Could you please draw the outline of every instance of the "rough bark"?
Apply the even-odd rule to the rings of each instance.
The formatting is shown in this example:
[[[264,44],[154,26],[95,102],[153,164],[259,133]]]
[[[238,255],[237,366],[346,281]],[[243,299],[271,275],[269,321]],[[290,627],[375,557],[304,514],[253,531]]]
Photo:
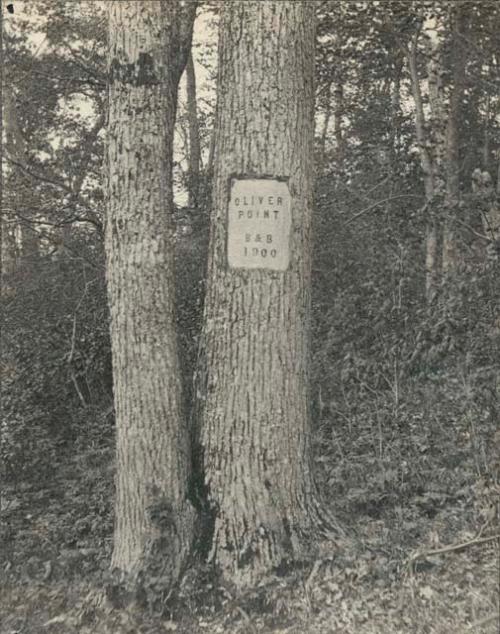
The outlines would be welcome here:
[[[191,207],[197,207],[199,203],[199,188],[201,152],[199,127],[196,98],[196,77],[192,53],[190,52],[188,58],[186,68],[186,81],[187,107],[189,131],[189,156],[188,179],[188,205]]]
[[[206,489],[214,523],[211,557],[226,579],[240,587],[254,584],[263,574],[285,562],[302,557],[322,520],[310,464],[309,355],[310,303],[310,238],[312,205],[313,147],[314,4],[305,2],[250,2],[225,3],[221,17],[214,187],[207,289],[201,347],[199,384],[201,440]],[[291,197],[290,261],[287,270],[229,268],[226,247],[231,176],[286,179]]]
[[[109,2],[109,118],[107,164],[108,170],[108,212],[105,237],[113,362],[117,441],[116,512],[112,566],[115,582],[112,588],[123,599],[123,588],[137,598],[156,580],[158,589],[169,588],[176,582],[186,562],[193,536],[194,511],[188,499],[188,478],[190,467],[188,431],[183,419],[181,385],[174,316],[173,230],[171,225],[172,201],[172,150],[178,83],[186,61],[191,39],[195,8],[194,3],[119,1]]]

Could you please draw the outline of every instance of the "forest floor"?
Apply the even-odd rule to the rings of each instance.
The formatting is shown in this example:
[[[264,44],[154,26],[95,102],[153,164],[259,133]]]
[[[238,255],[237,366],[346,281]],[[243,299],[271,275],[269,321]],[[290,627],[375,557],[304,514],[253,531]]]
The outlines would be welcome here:
[[[102,597],[102,581],[109,564],[112,536],[112,450],[108,442],[102,446],[89,446],[61,462],[49,478],[24,481],[4,487],[0,539],[0,634],[82,634],[247,633],[263,632],[313,634],[392,634],[499,633],[500,559],[498,470],[481,463],[485,455],[481,448],[492,439],[497,422],[477,411],[473,427],[467,415],[437,423],[404,415],[407,424],[404,433],[373,412],[381,412],[371,402],[371,414],[361,411],[351,414],[345,427],[322,425],[317,431],[316,463],[318,480],[328,503],[351,535],[337,549],[323,543],[322,554],[288,576],[276,577],[263,586],[236,598],[214,584],[205,570],[203,579],[188,573],[172,612],[162,616],[142,612],[113,610]]]

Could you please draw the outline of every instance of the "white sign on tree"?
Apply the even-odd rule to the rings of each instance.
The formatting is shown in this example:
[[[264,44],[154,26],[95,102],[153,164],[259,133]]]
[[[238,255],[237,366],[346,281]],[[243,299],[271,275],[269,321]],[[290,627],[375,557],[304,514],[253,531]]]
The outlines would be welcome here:
[[[228,226],[227,253],[229,268],[266,269],[284,271],[288,268],[290,257],[291,200],[287,182],[265,178],[255,178],[241,179],[232,179],[228,213]]]

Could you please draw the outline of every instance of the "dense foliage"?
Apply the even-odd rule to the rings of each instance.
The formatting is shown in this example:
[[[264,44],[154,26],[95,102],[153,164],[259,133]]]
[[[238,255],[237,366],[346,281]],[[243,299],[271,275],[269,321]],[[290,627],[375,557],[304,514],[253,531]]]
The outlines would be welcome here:
[[[327,556],[305,572],[238,602],[204,579],[203,584],[187,577],[172,615],[195,614],[186,631],[270,631],[275,625],[329,632],[328,618],[345,632],[459,631],[484,618],[484,627],[494,627],[496,570],[490,543],[443,556],[431,555],[409,571],[405,565],[412,554],[498,533],[500,356],[498,215],[500,134],[499,9],[496,2],[418,2],[318,2],[316,199],[313,260],[312,391],[317,477],[326,500],[353,536],[333,565]],[[12,107],[4,109],[4,145],[2,231],[2,476],[9,485],[1,562],[11,597],[10,631],[15,631],[24,599],[16,594],[16,584],[35,584],[55,600],[56,612],[41,610],[44,620],[65,613],[52,631],[92,631],[95,608],[81,603],[74,609],[58,583],[86,579],[76,594],[100,585],[110,550],[113,448],[112,380],[102,230],[105,219],[102,173],[106,123],[105,12],[101,2],[34,2],[4,18],[4,85],[9,86]],[[183,95],[179,105],[176,154],[178,335],[181,343],[186,401],[188,410],[203,299],[203,276],[207,242],[216,66],[214,53],[218,2],[201,7],[195,52],[202,159],[198,208],[187,207],[190,117]],[[439,32],[443,108],[447,110],[454,87],[453,64],[464,58],[463,94],[457,111],[459,200],[451,206],[442,192],[431,199],[426,194],[408,52],[413,41],[431,154],[435,140],[429,90],[429,45]],[[437,225],[440,243],[451,225],[457,259],[451,276],[440,270],[439,293],[426,298],[426,238],[430,221]],[[105,631],[163,631],[153,622],[118,622],[110,616]],[[457,6],[467,12],[458,38],[451,17]],[[470,589],[476,582],[484,599],[474,612]],[[36,617],[25,631],[41,631]]]

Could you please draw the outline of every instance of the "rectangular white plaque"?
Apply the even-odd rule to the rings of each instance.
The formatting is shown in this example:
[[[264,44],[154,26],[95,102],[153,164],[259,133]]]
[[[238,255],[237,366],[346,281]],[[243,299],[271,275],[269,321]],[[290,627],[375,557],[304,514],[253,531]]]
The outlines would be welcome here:
[[[291,202],[287,182],[270,179],[232,179],[228,212],[228,228],[227,251],[228,263],[231,268],[286,270],[289,264],[290,254]]]

